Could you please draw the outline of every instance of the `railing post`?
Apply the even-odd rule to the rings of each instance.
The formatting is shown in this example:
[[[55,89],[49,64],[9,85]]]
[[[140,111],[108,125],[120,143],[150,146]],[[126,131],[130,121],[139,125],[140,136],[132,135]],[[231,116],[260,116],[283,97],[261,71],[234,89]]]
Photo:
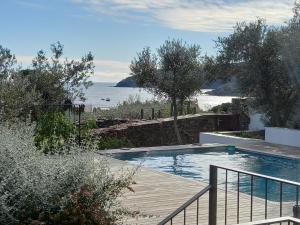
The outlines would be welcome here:
[[[217,168],[216,166],[210,165],[210,177],[209,182],[211,187],[209,193],[209,225],[216,225],[217,215]]]
[[[161,110],[158,110],[158,118],[161,118]]]
[[[79,122],[78,125],[78,137],[79,145],[81,145],[81,113],[83,109],[84,111],[84,109],[83,105],[79,105],[78,111],[79,109],[78,114],[79,112],[78,117]]]
[[[300,218],[300,206],[299,205],[295,205],[294,207],[293,205],[293,216],[298,219]],[[293,223],[293,225],[300,225],[299,223]]]
[[[151,119],[154,120],[155,116],[154,108],[152,108],[152,114],[151,112],[152,116],[151,114]]]
[[[145,118],[144,117],[144,111],[142,107],[141,112],[141,119]]]

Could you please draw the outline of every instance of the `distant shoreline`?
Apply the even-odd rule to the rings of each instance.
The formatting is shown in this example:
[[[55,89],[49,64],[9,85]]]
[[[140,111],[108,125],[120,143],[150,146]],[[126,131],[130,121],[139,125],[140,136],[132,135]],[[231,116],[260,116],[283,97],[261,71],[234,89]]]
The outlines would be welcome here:
[[[235,79],[232,79],[232,80],[225,82],[221,80],[217,80],[213,82],[208,84],[204,84],[202,88],[200,86],[199,89],[211,89],[211,91],[209,91],[205,94],[212,96],[240,96]],[[134,88],[138,88],[134,76],[130,76],[118,82],[114,87]]]

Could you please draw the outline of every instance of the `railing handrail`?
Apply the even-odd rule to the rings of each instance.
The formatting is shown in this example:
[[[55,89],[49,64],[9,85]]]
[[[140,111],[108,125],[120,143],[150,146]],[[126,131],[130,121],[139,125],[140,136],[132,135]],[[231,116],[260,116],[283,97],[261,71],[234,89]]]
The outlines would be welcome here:
[[[285,222],[289,222],[300,223],[300,219],[299,219],[292,217],[288,216],[286,217],[282,217],[271,219],[257,221],[246,223],[238,224],[241,225],[267,225],[280,223]]]
[[[296,204],[298,204],[298,200],[300,185],[300,183],[283,179],[247,171],[220,166],[214,165],[210,165],[210,170],[209,185],[198,193],[172,213],[159,223],[158,225],[164,225],[169,222],[173,220],[180,212],[184,212],[184,225],[186,225],[186,208],[190,205],[197,200],[197,204],[198,204],[199,198],[207,192],[209,191],[209,214],[208,223],[211,225],[216,225],[217,213],[217,203],[218,169],[225,170],[226,174],[225,193],[225,224],[227,224],[227,179],[228,171],[230,171],[238,174],[237,207],[237,224],[239,224],[239,213],[240,199],[239,195],[240,191],[239,187],[240,183],[240,176],[243,175],[251,176],[251,197],[250,221],[252,221],[253,211],[253,178],[262,178],[266,180],[265,185],[265,220],[247,223],[244,225],[264,225],[269,224],[276,223],[276,219],[280,222],[293,222],[296,224],[300,224],[300,220],[292,217],[282,217],[282,210],[283,206],[282,202],[283,198],[283,184],[291,185],[296,187]],[[269,180],[280,183],[280,203],[279,218],[273,219],[268,220],[267,217],[268,206],[267,208],[268,200],[267,193],[268,181]],[[198,214],[198,206],[197,207],[197,216]],[[198,223],[198,216],[197,218],[197,225]]]
[[[198,199],[206,193],[211,189],[211,185],[209,185],[207,186],[182,205],[172,213],[159,223],[158,225],[163,225],[170,221],[172,219],[181,212]]]
[[[229,171],[236,172],[241,173],[239,174],[244,174],[252,176],[257,177],[268,179],[277,182],[279,182],[287,184],[296,186],[300,186],[300,183],[298,182],[291,181],[284,179],[274,177],[261,174],[250,172],[249,172],[242,170],[234,169],[226,167],[214,165],[212,165],[212,166]]]

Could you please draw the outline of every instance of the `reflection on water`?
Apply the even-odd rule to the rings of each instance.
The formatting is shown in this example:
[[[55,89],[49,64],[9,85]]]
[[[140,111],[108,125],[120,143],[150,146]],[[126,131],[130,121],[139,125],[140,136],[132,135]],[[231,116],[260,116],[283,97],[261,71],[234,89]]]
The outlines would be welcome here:
[[[296,160],[253,153],[246,152],[239,150],[233,151],[229,151],[223,148],[213,148],[205,150],[198,150],[194,149],[171,151],[155,151],[144,153],[125,153],[114,156],[119,159],[128,161],[134,164],[142,164],[143,166],[153,168],[160,171],[182,176],[186,178],[207,182],[209,177],[209,165],[212,164],[266,175],[300,182],[300,175],[298,171],[300,171],[300,160]],[[270,181],[268,183],[268,200],[279,201],[279,183]],[[265,197],[265,180],[261,178],[255,178],[253,192],[256,197]],[[284,185],[283,188],[283,199],[286,201],[295,200],[295,187]],[[240,175],[240,190],[245,193],[250,193],[250,176]],[[228,172],[228,187],[233,190],[237,190],[237,173]],[[219,170],[218,176],[219,176],[218,182],[221,188],[225,188],[225,171]]]

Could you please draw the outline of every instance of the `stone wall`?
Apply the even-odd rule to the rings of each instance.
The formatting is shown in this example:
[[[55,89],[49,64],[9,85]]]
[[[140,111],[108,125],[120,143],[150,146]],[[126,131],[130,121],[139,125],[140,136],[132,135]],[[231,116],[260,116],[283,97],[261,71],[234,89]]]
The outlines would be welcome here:
[[[171,118],[164,119],[143,121],[139,121],[117,125],[106,128],[101,128],[93,130],[93,134],[96,138],[105,137],[115,137],[129,141],[136,147],[143,147],[167,145],[172,145],[177,144],[176,137],[174,131],[173,119]],[[178,124],[182,139],[184,144],[195,143],[199,143],[199,132],[225,131],[231,131],[246,130],[248,125],[247,120],[243,115],[219,114],[221,115],[211,114],[209,115],[194,115],[182,116],[178,118]]]

